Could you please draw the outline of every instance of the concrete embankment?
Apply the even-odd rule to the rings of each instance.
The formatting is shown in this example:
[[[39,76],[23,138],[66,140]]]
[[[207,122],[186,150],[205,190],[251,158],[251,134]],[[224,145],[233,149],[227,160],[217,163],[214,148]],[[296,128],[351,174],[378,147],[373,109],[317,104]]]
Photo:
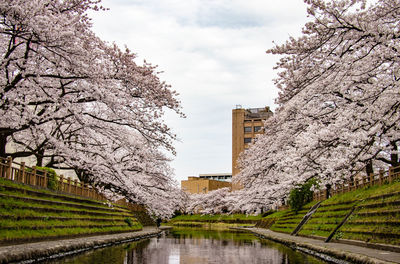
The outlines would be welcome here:
[[[51,241],[47,241],[0,247],[0,263],[12,263],[24,261],[24,263],[28,263],[49,258],[54,258],[78,253],[89,250],[117,244],[145,239],[156,236],[163,231],[155,227],[146,227],[141,231],[133,232],[89,237]]]
[[[325,258],[327,260],[332,257],[338,260],[345,261],[349,263],[376,264],[400,263],[400,253],[396,252],[374,249],[359,246],[337,243],[326,243],[320,240],[309,238],[289,235],[289,234],[274,232],[270,230],[261,228],[236,228],[238,229],[247,231],[266,239],[281,243],[287,246],[321,258]]]

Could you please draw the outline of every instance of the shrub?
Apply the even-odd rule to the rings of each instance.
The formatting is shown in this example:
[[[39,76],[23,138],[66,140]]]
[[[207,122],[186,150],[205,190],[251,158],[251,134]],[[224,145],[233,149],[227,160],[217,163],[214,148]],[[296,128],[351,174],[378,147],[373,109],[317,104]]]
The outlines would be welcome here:
[[[133,226],[133,222],[131,218],[125,218],[124,221],[129,225],[127,226],[132,227]]]
[[[317,182],[314,178],[307,180],[304,184],[300,184],[291,190],[289,197],[289,204],[292,210],[294,210],[296,214],[299,210],[301,210],[304,205],[312,201],[313,197],[313,194],[312,187],[318,187],[318,183]]]
[[[57,175],[54,169],[53,169],[46,167],[36,167],[37,170],[46,171],[47,171],[48,180],[47,187],[49,189],[54,190],[58,190],[58,180]]]

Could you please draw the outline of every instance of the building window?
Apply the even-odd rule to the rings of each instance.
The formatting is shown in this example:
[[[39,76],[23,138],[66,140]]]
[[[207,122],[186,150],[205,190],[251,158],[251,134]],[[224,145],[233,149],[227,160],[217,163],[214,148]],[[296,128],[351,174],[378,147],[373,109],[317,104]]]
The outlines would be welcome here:
[[[260,131],[262,127],[260,126],[255,126],[254,128],[254,132],[256,132]]]
[[[247,133],[251,133],[252,131],[252,127],[244,127],[244,132]]]
[[[245,144],[250,143],[251,143],[252,138],[244,138],[244,142]]]

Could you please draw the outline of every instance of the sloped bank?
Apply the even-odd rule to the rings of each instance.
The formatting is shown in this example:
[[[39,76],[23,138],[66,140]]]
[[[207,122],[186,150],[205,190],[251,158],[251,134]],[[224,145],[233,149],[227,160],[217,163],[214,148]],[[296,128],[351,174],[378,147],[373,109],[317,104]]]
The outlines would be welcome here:
[[[262,219],[256,226],[266,228],[276,232],[291,234],[297,229],[297,235],[301,236],[352,244],[357,244],[374,248],[380,248],[385,247],[389,250],[400,252],[400,182],[396,181],[392,183],[379,186],[368,187],[350,192],[336,195],[328,199],[323,201],[316,211],[312,214],[310,218],[303,226],[299,226],[303,218],[316,202],[312,202],[296,213],[292,210],[279,211],[269,215]]]
[[[45,260],[46,259],[53,259],[75,254],[94,249],[145,239],[159,235],[163,231],[154,227],[146,227],[141,231],[108,235],[97,236],[81,238],[59,240],[55,241],[48,241],[33,243],[0,247],[0,264],[7,263],[17,263],[22,261],[25,263],[32,263]]]
[[[134,212],[128,208],[117,205],[110,205],[103,202],[75,196],[60,194],[52,191],[40,189],[35,189],[25,185],[19,184],[0,178],[0,245],[40,241],[48,239],[59,239],[82,236],[91,236],[103,234],[120,233],[124,233],[141,230],[143,226],[138,220]]]
[[[246,226],[254,226],[263,217],[259,216],[254,216],[241,214],[227,215],[203,215],[197,214],[195,215],[180,215],[171,219],[167,224],[168,225],[176,226],[181,227],[199,227],[209,229],[224,229],[232,227],[236,227],[245,225]]]

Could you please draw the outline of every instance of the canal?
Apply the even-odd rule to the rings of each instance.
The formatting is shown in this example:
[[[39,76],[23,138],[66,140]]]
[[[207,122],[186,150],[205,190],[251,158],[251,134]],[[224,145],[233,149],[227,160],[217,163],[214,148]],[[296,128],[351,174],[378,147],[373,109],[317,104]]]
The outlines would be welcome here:
[[[157,263],[155,264],[192,263],[200,264],[207,263],[267,263],[271,264],[308,263],[326,263],[315,258],[293,250],[280,244],[259,238],[249,233],[226,231],[197,230],[191,229],[173,229],[162,235],[151,239],[114,246],[90,251],[77,255],[55,260],[43,262],[55,264],[67,263],[82,264],[84,263],[109,264]]]

